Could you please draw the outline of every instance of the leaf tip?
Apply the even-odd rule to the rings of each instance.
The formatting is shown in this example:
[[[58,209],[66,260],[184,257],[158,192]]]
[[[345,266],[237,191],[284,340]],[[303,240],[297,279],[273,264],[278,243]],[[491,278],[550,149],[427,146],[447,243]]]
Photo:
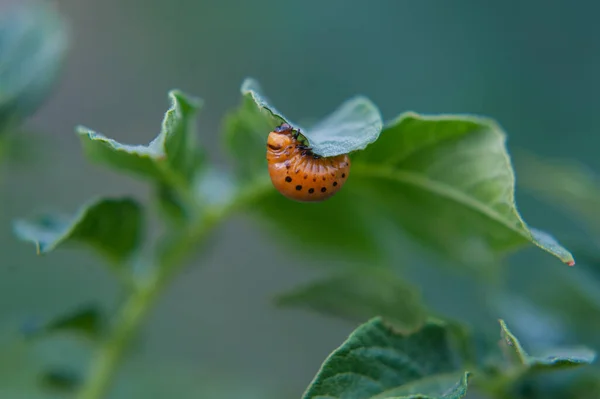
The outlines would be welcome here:
[[[240,91],[243,95],[250,94],[253,92],[259,91],[260,90],[260,86],[257,80],[251,77],[246,77],[242,83],[241,88],[240,86]]]
[[[91,137],[91,136],[96,133],[93,130],[82,125],[77,125],[75,128],[76,135],[77,134],[81,136],[86,136],[86,135]]]
[[[195,110],[201,108],[205,101],[199,97],[194,96],[190,95],[179,89],[173,89],[168,92],[168,96],[172,103],[174,108],[179,104],[184,103],[189,107]]]

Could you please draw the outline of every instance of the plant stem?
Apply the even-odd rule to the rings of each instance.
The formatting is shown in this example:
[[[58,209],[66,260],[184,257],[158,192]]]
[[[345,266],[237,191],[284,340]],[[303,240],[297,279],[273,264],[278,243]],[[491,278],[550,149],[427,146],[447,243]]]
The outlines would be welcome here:
[[[99,350],[93,362],[89,379],[79,395],[81,399],[101,399],[109,387],[115,373],[118,365],[128,344],[146,315],[151,308],[154,301],[161,291],[150,286],[148,288],[139,290],[130,296],[128,300],[121,309],[110,337]]]
[[[183,234],[165,251],[164,255],[157,263],[154,273],[148,281],[137,288],[130,296],[117,315],[113,329],[104,343],[99,349],[92,363],[89,377],[78,396],[79,399],[99,399],[103,398],[110,386],[119,364],[131,340],[137,332],[146,316],[152,308],[155,301],[168,285],[172,279],[183,266],[185,259],[212,230],[215,226],[241,208],[256,200],[268,192],[268,186],[262,183],[250,185],[251,189],[241,191],[233,200],[224,205],[202,215],[199,219],[192,222]]]

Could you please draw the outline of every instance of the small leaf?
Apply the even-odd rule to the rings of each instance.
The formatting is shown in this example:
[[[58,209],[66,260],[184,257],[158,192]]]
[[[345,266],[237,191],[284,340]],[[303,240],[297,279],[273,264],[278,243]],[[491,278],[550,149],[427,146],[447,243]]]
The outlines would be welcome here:
[[[246,79],[243,84],[241,90],[245,97],[251,99],[260,110],[265,110],[264,120],[272,123],[270,129],[262,133],[266,136],[278,124],[284,121],[301,130],[303,134],[308,140],[313,152],[324,157],[328,157],[345,154],[364,149],[378,138],[383,125],[381,114],[377,106],[364,96],[356,96],[344,102],[332,113],[312,127],[307,129],[303,128],[287,119],[278,111],[267,102],[266,97],[262,95],[260,87],[254,79]]]
[[[15,223],[15,233],[20,239],[34,243],[39,254],[47,253],[64,244],[83,244],[91,246],[114,262],[120,263],[130,257],[140,244],[142,233],[143,216],[141,206],[135,201],[128,198],[120,199],[101,199],[95,200],[83,206],[75,216],[70,217],[55,215],[44,215],[30,221],[20,220]]]
[[[323,313],[363,323],[365,319],[369,319],[376,316],[381,316],[397,331],[404,333],[414,332],[424,325],[427,315],[427,310],[421,300],[421,296],[415,287],[387,271],[360,270],[353,272],[341,274],[300,287],[292,292],[281,295],[277,298],[277,305],[287,307],[305,307]]]
[[[68,49],[68,30],[62,17],[51,2],[43,1],[29,1],[10,8],[4,7],[0,16],[0,133],[20,123],[27,117],[36,111],[52,90],[62,68]]]
[[[510,362],[515,366],[527,369],[543,370],[548,369],[556,369],[574,367],[593,363],[596,357],[596,353],[592,350],[586,347],[566,348],[554,348],[546,351],[546,352],[536,356],[531,356],[524,350],[516,337],[512,334],[503,320],[500,320],[502,340],[501,344],[505,354],[509,357]]]
[[[86,306],[75,310],[75,311],[52,319],[40,325],[26,326],[25,333],[31,337],[36,337],[54,333],[67,332],[72,332],[89,338],[93,340],[98,338],[103,334],[104,324],[103,316],[100,310],[97,306]]]
[[[196,142],[195,134],[195,121],[196,114],[202,104],[201,100],[188,97],[178,90],[173,90],[168,93],[172,103],[171,108],[166,112],[160,134],[149,145],[128,145],[122,144],[84,127],[78,127],[77,131],[80,136],[84,150],[90,159],[117,169],[129,172],[152,180],[176,185],[188,183],[202,160],[202,156]]]
[[[327,359],[303,396],[304,399],[329,398],[360,399],[374,398],[381,399],[389,398],[402,399],[458,399],[466,395],[469,372],[465,371],[461,365],[462,361],[454,346],[451,331],[442,324],[431,322],[414,334],[402,335],[385,325],[380,318],[375,318],[364,324],[352,333],[345,343],[333,352]]]
[[[528,243],[533,243],[570,265],[575,264],[572,255],[549,235],[526,225],[517,210],[514,197],[515,177],[505,145],[506,135],[495,122],[485,118],[455,115],[428,116],[411,113],[405,113],[385,127],[378,141],[354,156],[350,179],[346,185],[360,186],[365,196],[375,199],[374,206],[416,238],[456,259],[467,263],[493,261],[497,255],[517,249]]]

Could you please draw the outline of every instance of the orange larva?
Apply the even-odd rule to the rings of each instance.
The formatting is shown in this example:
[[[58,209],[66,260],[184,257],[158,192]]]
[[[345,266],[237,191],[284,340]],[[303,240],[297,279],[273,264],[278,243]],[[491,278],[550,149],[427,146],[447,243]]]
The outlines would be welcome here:
[[[341,189],[348,177],[350,166],[350,160],[347,154],[330,157],[322,157],[315,154],[298,140],[299,132],[294,130],[289,124],[285,123],[275,128],[269,135],[267,142],[267,156],[268,168],[271,180],[274,186],[281,194],[290,199],[302,202],[318,202],[328,199]]]

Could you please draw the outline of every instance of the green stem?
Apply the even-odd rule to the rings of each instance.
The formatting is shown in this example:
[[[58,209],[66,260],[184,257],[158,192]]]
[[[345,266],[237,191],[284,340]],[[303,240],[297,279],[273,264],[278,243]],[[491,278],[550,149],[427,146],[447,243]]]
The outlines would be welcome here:
[[[79,394],[78,399],[99,399],[103,398],[110,386],[119,364],[131,340],[135,336],[146,316],[152,308],[155,301],[168,285],[171,280],[183,266],[185,260],[212,230],[215,226],[241,208],[257,200],[268,192],[269,187],[261,182],[250,189],[242,191],[231,201],[224,205],[207,213],[195,222],[165,251],[164,255],[159,261],[154,273],[148,281],[133,292],[118,313],[113,329],[104,343],[99,349],[92,363],[89,377]]]
[[[116,367],[119,363],[128,344],[146,315],[151,308],[153,303],[160,292],[161,291],[150,286],[146,289],[141,289],[133,294],[131,296],[121,309],[110,337],[99,350],[92,364],[90,375],[91,376],[79,394],[80,399],[101,399],[109,387],[114,375],[116,372]]]

